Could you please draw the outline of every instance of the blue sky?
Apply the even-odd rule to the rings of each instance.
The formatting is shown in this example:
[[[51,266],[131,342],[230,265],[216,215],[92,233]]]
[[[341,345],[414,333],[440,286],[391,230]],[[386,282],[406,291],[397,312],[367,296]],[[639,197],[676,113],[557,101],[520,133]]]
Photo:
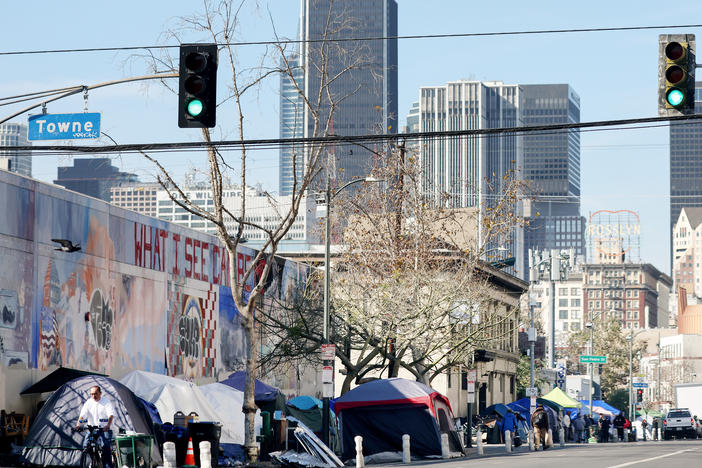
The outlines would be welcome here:
[[[581,121],[589,121],[656,116],[658,33],[702,33],[699,28],[679,29],[445,39],[410,39],[399,41],[400,119],[402,123],[422,85],[440,85],[456,79],[498,80],[507,83],[569,83],[581,97]],[[581,170],[582,214],[586,216],[599,209],[636,211],[641,217],[641,258],[668,273],[669,255],[669,196],[668,129],[664,128],[586,132],[582,134]],[[163,37],[166,30],[177,29],[177,17],[193,15],[202,10],[200,1],[170,0],[99,2],[75,1],[61,2],[5,2],[0,20],[1,51],[175,45],[174,40]],[[702,18],[702,3],[686,2],[684,16],[656,1],[621,2],[603,1],[574,2],[552,1],[524,2],[511,1],[491,2],[398,0],[400,35],[691,24]],[[155,82],[107,87],[89,93],[89,111],[102,113],[102,130],[119,143],[198,141],[199,130],[178,128],[176,114],[177,97]],[[79,84],[93,84],[148,73],[147,65],[132,52],[92,52],[88,53],[0,56],[0,97]],[[271,40],[274,36],[269,12],[279,36],[295,37],[300,4],[295,0],[260,0],[256,9],[253,2],[242,11],[242,26],[236,39],[247,41]],[[247,138],[276,138],[278,134],[278,80],[270,80],[246,100]],[[255,151],[247,179],[275,192],[278,185],[278,151]],[[188,168],[202,167],[202,157],[191,153],[159,154],[159,158],[178,180]],[[156,169],[137,154],[112,155],[117,166],[150,181]],[[34,177],[52,182],[58,165],[71,165],[70,156],[37,156],[34,160]],[[218,113],[217,139],[236,138],[232,112],[224,107]],[[83,97],[79,96],[48,105],[49,113],[83,112]],[[263,51],[261,47],[240,47],[239,58],[242,67],[253,67]],[[180,30],[184,41],[206,41],[207,37]],[[0,115],[6,116],[22,106],[1,106]],[[226,64],[220,65],[219,80],[227,79]],[[27,115],[14,119],[26,123]],[[237,154],[229,153],[235,164]]]

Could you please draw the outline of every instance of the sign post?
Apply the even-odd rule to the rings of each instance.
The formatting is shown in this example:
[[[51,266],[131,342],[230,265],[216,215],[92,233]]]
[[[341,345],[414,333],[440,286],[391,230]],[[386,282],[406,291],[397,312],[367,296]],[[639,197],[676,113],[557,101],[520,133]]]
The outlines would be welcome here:
[[[467,373],[467,420],[466,446],[470,449],[472,442],[472,404],[475,403],[475,386],[477,378],[477,369],[469,369]]]

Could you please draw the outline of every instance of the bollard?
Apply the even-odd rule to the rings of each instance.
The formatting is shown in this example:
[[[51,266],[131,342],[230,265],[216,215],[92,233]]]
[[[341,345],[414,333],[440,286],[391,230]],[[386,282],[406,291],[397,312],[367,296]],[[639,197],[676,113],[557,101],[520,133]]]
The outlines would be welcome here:
[[[511,431],[507,430],[505,432],[505,448],[507,453],[511,453],[512,451],[512,440]]]
[[[476,438],[477,454],[479,455],[483,455],[484,453],[483,445],[482,440],[482,433],[479,427],[476,432]]]
[[[403,463],[407,464],[411,462],[410,439],[410,435],[406,434],[405,433],[402,437],[403,459]]]
[[[529,429],[527,436],[528,437],[529,449],[530,451],[534,451],[535,446],[534,443],[534,433],[533,429]]]
[[[163,456],[164,468],[176,468],[176,448],[174,442],[165,442],[163,445]]]
[[[211,454],[211,443],[208,441],[200,441],[199,444],[200,468],[212,468],[211,459],[212,461]]]
[[[362,445],[362,440],[363,440],[362,436],[356,436],[354,437],[356,452],[356,468],[364,468],[364,461]]]
[[[559,430],[559,445],[560,447],[564,447],[565,443],[565,435],[563,427],[560,427]]]
[[[448,434],[444,433],[442,434],[441,435],[441,446],[442,458],[444,459],[448,459],[449,457],[449,449],[448,438]]]

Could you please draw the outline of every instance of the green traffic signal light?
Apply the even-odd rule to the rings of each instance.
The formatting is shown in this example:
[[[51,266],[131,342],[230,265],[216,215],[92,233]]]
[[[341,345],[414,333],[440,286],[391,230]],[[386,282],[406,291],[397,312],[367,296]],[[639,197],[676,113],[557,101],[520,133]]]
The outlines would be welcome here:
[[[194,99],[189,101],[187,105],[187,111],[190,116],[195,117],[199,116],[202,112],[204,108],[202,101],[198,99]]]
[[[673,88],[667,92],[666,99],[671,106],[676,107],[680,106],[684,101],[684,93],[680,90],[676,88]]]

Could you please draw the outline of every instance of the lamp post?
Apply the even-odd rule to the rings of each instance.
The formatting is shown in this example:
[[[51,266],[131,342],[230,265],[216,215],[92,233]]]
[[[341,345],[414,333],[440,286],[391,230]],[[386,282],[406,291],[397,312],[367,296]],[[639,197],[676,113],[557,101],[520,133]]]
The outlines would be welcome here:
[[[363,182],[382,182],[383,180],[370,177],[355,179],[350,181],[333,191],[331,190],[329,176],[326,180],[325,197],[324,201],[326,210],[325,219],[325,251],[324,260],[325,266],[323,324],[323,344],[329,344],[329,312],[330,268],[330,235],[331,225],[330,220],[331,202],[339,193],[352,184]],[[329,441],[329,398],[328,394],[324,389],[324,381],[323,384],[323,400],[322,441],[328,445]],[[326,360],[322,366],[330,365]],[[331,365],[333,369],[333,359]]]

